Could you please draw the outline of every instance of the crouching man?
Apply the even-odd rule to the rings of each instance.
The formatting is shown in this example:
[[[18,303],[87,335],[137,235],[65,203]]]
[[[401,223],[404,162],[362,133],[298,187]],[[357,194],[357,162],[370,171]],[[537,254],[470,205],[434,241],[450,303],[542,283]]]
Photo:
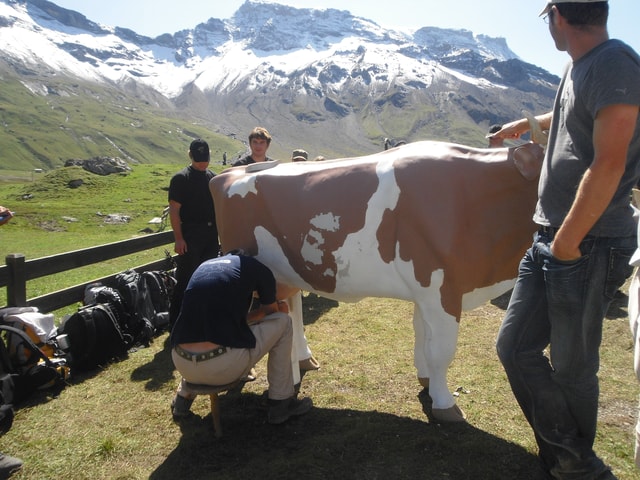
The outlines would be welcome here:
[[[188,388],[186,382],[209,385],[225,385],[247,376],[252,367],[268,353],[267,371],[269,405],[268,422],[274,424],[283,423],[291,417],[307,413],[313,406],[310,398],[297,398],[294,392],[291,358],[292,340],[292,327],[286,303],[276,301],[276,282],[272,272],[255,258],[233,252],[224,256],[209,260],[201,264],[192,275],[185,292],[182,307],[171,333],[172,360],[182,379],[172,403],[172,411],[174,420],[190,415],[190,408],[195,396]],[[258,295],[261,307],[248,313],[254,292]]]

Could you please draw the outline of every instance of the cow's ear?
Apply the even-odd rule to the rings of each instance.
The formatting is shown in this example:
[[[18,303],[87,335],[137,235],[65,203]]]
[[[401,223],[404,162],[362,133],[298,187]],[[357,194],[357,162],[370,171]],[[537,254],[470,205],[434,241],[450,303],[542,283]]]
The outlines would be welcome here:
[[[520,147],[516,147],[513,151],[513,158],[515,166],[523,176],[526,179],[531,181],[537,179],[540,173],[542,164],[544,157],[544,150],[540,145],[533,143],[529,143]]]

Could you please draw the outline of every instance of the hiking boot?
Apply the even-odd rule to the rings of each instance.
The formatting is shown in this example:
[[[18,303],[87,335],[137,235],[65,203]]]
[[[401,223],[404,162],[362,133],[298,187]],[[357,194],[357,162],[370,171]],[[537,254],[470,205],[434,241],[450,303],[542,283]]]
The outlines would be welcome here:
[[[298,400],[294,397],[283,400],[275,400],[269,399],[268,418],[268,423],[273,424],[280,424],[285,422],[293,416],[299,416],[305,414],[312,408],[313,404],[312,400],[308,396]]]
[[[188,399],[177,394],[176,394],[171,404],[171,409],[173,418],[175,421],[187,418],[194,414],[190,411],[190,408],[194,400],[195,399]]]
[[[20,459],[13,457],[0,453],[0,479],[6,479],[10,477],[14,473],[21,469],[23,463]]]

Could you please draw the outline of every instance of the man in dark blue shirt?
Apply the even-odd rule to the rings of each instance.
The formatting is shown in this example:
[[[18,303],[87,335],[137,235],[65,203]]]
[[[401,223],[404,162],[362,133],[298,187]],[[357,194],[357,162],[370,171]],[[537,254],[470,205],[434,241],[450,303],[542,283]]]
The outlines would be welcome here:
[[[276,282],[272,272],[255,258],[232,253],[204,262],[195,270],[185,292],[181,310],[171,333],[172,358],[175,366],[183,377],[171,407],[175,419],[186,416],[195,396],[189,389],[186,382],[210,385],[223,385],[231,383],[247,375],[253,366],[268,353],[267,374],[269,385],[268,396],[269,400],[268,421],[273,424],[283,423],[292,416],[302,415],[310,410],[312,403],[310,398],[297,399],[294,389],[291,355],[292,343],[292,327],[286,302],[277,302],[276,297]],[[254,292],[259,296],[260,308],[249,312]]]

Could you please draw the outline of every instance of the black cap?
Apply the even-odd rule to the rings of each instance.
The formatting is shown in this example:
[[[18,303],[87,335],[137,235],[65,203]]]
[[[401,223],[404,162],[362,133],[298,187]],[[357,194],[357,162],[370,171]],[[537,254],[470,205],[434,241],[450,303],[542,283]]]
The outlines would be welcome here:
[[[191,154],[192,158],[195,162],[210,162],[210,152],[208,144],[204,140],[200,139],[195,139],[191,144],[189,150]]]

